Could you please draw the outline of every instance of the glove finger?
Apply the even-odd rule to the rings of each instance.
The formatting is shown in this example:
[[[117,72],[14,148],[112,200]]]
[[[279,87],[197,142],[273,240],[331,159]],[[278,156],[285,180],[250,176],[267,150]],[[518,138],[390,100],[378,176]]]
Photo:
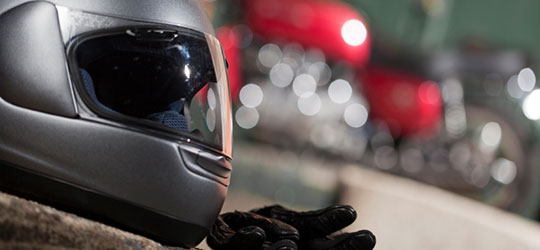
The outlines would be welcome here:
[[[288,239],[284,240],[280,240],[274,243],[266,242],[261,249],[262,250],[296,250],[298,249],[296,243],[291,240],[286,240]]]
[[[208,246],[215,250],[248,250],[259,249],[264,242],[266,238],[264,230],[255,226],[250,226],[242,228],[237,231],[230,228],[224,221],[220,215],[216,221],[212,228],[211,232],[207,238],[207,242]]]
[[[350,233],[346,233],[333,237],[329,237],[318,239],[314,239],[304,243],[301,247],[301,249],[318,250],[372,250],[376,243],[376,238],[370,231],[366,230],[361,230],[361,231]]]
[[[229,243],[231,238],[237,233],[229,227],[223,220],[221,216],[219,216],[213,226],[207,238],[207,243],[212,249],[219,250],[223,250],[227,249],[226,247]]]
[[[357,216],[356,211],[350,206],[334,206],[318,210],[303,212],[298,212],[290,210],[278,205],[267,207],[251,211],[257,214],[282,221],[298,229],[303,240],[323,237],[339,230],[353,223]]]
[[[234,229],[242,227],[249,225],[253,225],[261,228],[265,231],[266,235],[268,241],[273,242],[283,239],[289,239],[294,241],[298,240],[300,236],[297,230],[291,226],[278,220],[264,217],[260,215],[248,212],[239,212],[237,211],[233,213],[227,213],[222,216],[224,221]]]

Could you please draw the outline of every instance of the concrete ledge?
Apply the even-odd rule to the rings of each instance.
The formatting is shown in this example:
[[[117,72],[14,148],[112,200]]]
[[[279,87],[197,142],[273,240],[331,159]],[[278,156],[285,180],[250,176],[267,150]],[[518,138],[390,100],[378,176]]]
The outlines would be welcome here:
[[[370,170],[362,169],[357,166],[349,166],[344,168],[340,175],[342,181],[343,195],[340,203],[353,205],[358,210],[358,219],[347,231],[365,228],[372,230],[377,237],[377,243],[376,250],[398,249],[403,250],[455,250],[469,249],[510,250],[516,249],[525,250],[540,249],[540,226],[537,222],[527,220],[515,215],[437,188],[414,181]]]
[[[115,228],[79,217],[75,215],[59,211],[53,208],[7,194],[0,192],[0,249],[172,249],[181,250],[184,248],[167,247],[151,240],[143,237],[119,230]]]

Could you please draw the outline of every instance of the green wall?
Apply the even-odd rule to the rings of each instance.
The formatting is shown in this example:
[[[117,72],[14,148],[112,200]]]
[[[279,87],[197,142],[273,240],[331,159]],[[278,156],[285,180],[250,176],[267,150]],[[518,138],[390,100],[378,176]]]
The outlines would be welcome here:
[[[482,42],[487,45],[502,48],[514,48],[528,52],[536,58],[540,58],[540,1],[534,0],[402,0],[347,0],[347,2],[360,10],[366,17],[372,29],[376,39],[383,40],[395,41],[403,45],[421,49],[448,48],[458,47],[466,41],[473,39]]]

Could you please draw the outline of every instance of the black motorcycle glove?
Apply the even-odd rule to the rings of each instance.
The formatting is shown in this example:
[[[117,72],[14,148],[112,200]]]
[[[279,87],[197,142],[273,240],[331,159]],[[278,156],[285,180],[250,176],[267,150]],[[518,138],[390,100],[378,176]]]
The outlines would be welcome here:
[[[297,246],[295,242],[299,241],[299,234],[297,230],[289,225],[275,219],[267,218],[257,214],[248,212],[236,212],[232,213],[226,213],[219,216],[210,233],[207,239],[208,246],[215,250],[296,250]]]
[[[357,216],[356,211],[350,206],[334,206],[319,210],[304,212],[298,212],[290,210],[278,205],[252,210],[252,212],[266,217],[284,222],[292,226],[298,230],[300,234],[300,238],[298,242],[298,249],[303,250],[371,250],[375,245],[376,241],[375,237],[370,231],[364,230],[356,232],[340,234],[332,237],[328,235],[337,231],[353,223]]]

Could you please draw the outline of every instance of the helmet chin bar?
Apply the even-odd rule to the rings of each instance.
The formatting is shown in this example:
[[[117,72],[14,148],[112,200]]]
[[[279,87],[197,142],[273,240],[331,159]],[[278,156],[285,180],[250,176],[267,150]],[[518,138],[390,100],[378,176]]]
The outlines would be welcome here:
[[[202,226],[182,221],[156,211],[108,196],[79,186],[68,184],[60,180],[2,162],[0,162],[0,188],[11,193],[23,196],[66,211],[80,214],[92,219],[104,222],[117,227],[144,235],[166,244],[181,245],[190,247],[198,245],[199,241],[190,241],[194,239],[201,239],[208,233],[208,229]]]
[[[31,194],[49,203],[58,204],[109,221],[129,229],[134,228],[144,235],[171,244],[189,246],[195,246],[204,238],[218,214],[225,198],[230,174],[230,163],[224,156],[216,155],[195,147],[111,126],[84,120],[65,118],[14,106],[0,99],[0,118],[4,122],[0,128],[0,158],[3,163],[0,169],[3,189],[13,190],[19,193]],[[137,221],[132,219],[148,216],[148,212],[159,218],[156,222],[164,220],[175,228],[160,227],[152,222]],[[196,235],[182,234],[183,230],[201,232]],[[119,211],[110,210],[111,206],[121,208]],[[179,233],[174,237],[168,237],[172,232]],[[33,179],[49,179],[34,182]]]

